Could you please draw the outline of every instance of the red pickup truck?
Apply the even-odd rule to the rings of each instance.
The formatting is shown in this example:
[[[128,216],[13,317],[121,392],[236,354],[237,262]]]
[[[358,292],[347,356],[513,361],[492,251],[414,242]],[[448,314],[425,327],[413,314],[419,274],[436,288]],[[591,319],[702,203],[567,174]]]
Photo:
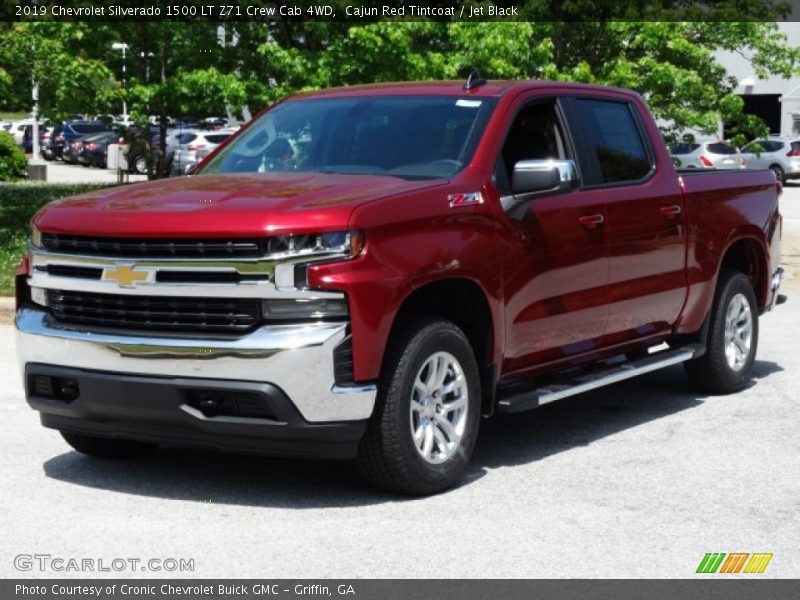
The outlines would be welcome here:
[[[706,393],[733,393],[748,384],[757,347],[759,315],[781,302],[779,185],[771,171],[676,172],[658,129],[639,94],[621,89],[550,82],[487,82],[472,76],[467,83],[437,82],[352,87],[296,95],[269,108],[202,162],[194,175],[92,192],[52,203],[34,215],[29,251],[18,271],[17,343],[28,403],[79,452],[102,458],[127,458],[166,444],[210,446],[221,450],[331,458],[356,457],[368,479],[389,490],[418,494],[437,492],[456,482],[470,459],[482,416],[522,410],[682,362],[691,381]]]

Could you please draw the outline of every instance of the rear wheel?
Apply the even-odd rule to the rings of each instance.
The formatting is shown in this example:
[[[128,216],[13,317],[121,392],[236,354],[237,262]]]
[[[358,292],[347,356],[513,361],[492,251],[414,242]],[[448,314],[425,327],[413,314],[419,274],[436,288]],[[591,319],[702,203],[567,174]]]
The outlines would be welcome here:
[[[387,490],[418,495],[434,493],[446,489],[458,480],[468,463],[476,441],[480,416],[480,385],[476,360],[471,347],[463,332],[451,322],[436,318],[422,318],[400,329],[401,333],[390,344],[383,373],[381,377],[376,408],[359,449],[358,462],[363,473],[371,482]]]
[[[710,319],[706,353],[699,358],[686,362],[685,367],[691,382],[703,392],[714,394],[726,394],[740,391],[749,383],[757,349],[758,337],[758,308],[756,298],[751,283],[741,271],[723,270],[720,274]]]
[[[157,448],[157,444],[112,438],[103,438],[61,431],[61,435],[73,449],[81,453],[92,457],[104,459],[130,459],[150,453]]]
[[[771,169],[775,175],[777,181],[783,184],[787,183],[786,182],[786,177],[785,173],[783,169],[780,165],[775,164],[770,167],[770,171]]]

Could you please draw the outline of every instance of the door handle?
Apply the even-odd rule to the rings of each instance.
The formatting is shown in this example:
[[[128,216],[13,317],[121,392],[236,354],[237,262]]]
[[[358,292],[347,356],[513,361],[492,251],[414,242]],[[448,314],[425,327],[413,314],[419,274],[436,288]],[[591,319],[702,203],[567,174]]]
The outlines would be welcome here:
[[[590,230],[595,230],[604,223],[604,216],[601,214],[592,214],[579,217],[578,221],[585,229]]]
[[[680,205],[668,205],[660,207],[660,213],[666,217],[674,217],[680,214],[682,210]]]

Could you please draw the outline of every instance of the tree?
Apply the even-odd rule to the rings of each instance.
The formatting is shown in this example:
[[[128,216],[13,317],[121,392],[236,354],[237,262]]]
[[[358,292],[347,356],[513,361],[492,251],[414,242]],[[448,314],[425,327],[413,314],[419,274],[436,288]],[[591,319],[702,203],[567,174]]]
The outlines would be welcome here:
[[[521,10],[527,21],[499,22],[436,21],[355,23],[302,20],[238,21],[221,24],[203,21],[71,22],[0,23],[0,90],[0,108],[29,109],[31,76],[39,81],[42,113],[55,119],[72,112],[119,112],[123,98],[143,127],[151,114],[161,117],[163,145],[166,116],[189,114],[200,117],[251,107],[258,109],[299,90],[396,80],[463,79],[475,67],[488,78],[511,79],[537,78],[597,83],[631,88],[642,93],[668,137],[678,137],[687,130],[716,131],[718,122],[725,121],[740,141],[767,132],[761,120],[742,113],[743,102],[735,93],[737,84],[713,58],[718,51],[737,52],[751,62],[757,76],[791,76],[800,73],[800,49],[789,47],[774,20],[786,15],[787,5],[773,5],[771,0],[706,0],[696,5],[690,0],[527,0]],[[128,79],[123,86],[121,55],[110,48],[113,42],[128,43]],[[338,12],[344,12],[340,0],[332,0]],[[378,0],[365,0],[360,5],[379,5]],[[489,4],[470,0],[473,6]]]

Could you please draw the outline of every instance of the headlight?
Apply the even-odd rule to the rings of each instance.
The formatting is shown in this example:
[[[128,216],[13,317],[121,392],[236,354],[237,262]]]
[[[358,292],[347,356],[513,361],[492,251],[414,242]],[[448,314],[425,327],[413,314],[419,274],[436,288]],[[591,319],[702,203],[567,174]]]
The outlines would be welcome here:
[[[271,258],[277,261],[274,274],[276,287],[281,290],[305,289],[309,287],[307,281],[308,265],[318,261],[348,260],[357,257],[363,252],[365,245],[365,237],[363,231],[344,231],[316,234],[279,236],[267,240],[267,249]]]
[[[272,299],[262,301],[263,318],[268,322],[283,321],[335,319],[347,320],[349,314],[348,305],[346,298],[326,298],[322,299]]]
[[[319,255],[320,259],[337,257],[346,258],[351,258],[360,254],[364,247],[364,236],[362,231],[343,231],[315,234],[277,236],[267,240],[267,253],[277,258],[289,258]]]
[[[41,247],[42,238],[41,233],[37,228],[32,226],[31,241],[34,247]]]

